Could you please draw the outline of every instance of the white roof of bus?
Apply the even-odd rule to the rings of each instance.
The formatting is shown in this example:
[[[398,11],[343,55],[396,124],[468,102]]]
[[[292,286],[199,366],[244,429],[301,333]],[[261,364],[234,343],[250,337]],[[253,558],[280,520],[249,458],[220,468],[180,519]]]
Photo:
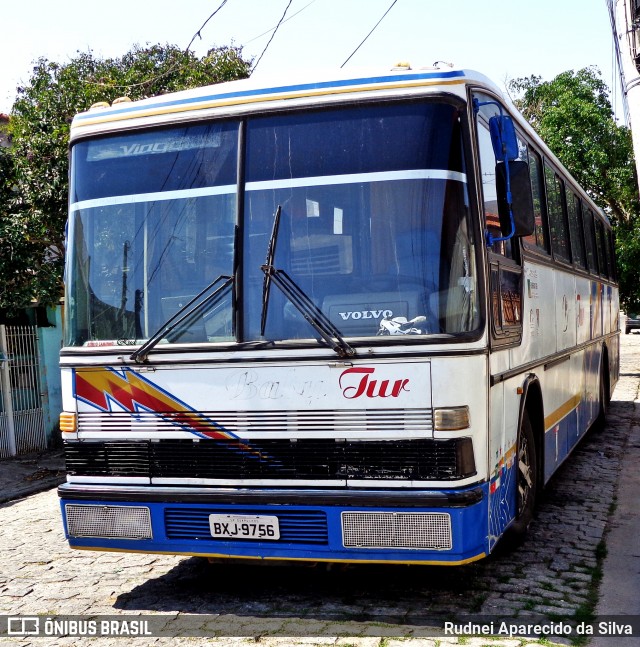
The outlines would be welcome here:
[[[500,90],[489,79],[475,71],[445,67],[441,68],[434,67],[416,68],[399,67],[390,69],[356,69],[311,73],[284,73],[280,76],[259,76],[168,94],[133,102],[127,101],[104,105],[76,115],[72,124],[72,139],[83,135],[158,124],[164,124],[216,115],[245,113],[259,110],[280,108],[292,105],[325,103],[334,100],[354,99],[366,97],[405,96],[445,91],[465,99],[467,84],[484,86],[501,95]]]

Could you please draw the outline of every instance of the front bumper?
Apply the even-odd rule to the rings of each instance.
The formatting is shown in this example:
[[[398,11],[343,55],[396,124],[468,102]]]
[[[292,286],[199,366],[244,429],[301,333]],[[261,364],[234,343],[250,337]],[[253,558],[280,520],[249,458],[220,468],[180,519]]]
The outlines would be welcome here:
[[[436,564],[461,564],[479,559],[488,553],[487,532],[487,485],[483,484],[459,490],[433,490],[335,489],[170,487],[65,483],[58,488],[67,538],[71,548],[194,555],[213,557],[346,562],[389,562]],[[275,541],[247,539],[216,539],[211,534],[208,516],[213,514],[260,515],[277,516],[280,527],[280,538]]]

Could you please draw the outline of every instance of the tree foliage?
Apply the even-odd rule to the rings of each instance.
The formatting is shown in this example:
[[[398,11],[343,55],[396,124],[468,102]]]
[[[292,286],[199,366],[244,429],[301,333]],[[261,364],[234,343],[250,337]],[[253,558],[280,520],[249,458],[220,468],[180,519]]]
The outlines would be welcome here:
[[[68,149],[70,124],[74,115],[99,101],[111,102],[122,95],[135,100],[169,92],[248,77],[252,61],[243,60],[241,49],[232,46],[212,49],[202,58],[171,45],[144,46],[135,46],[121,58],[100,59],[91,52],[79,52],[69,63],[61,64],[42,58],[35,62],[28,83],[17,89],[17,97],[11,111],[9,129],[12,140],[11,148],[0,152],[0,309],[14,311],[35,300],[45,305],[56,303],[60,299],[68,196]]]
[[[616,250],[622,304],[629,309],[640,311],[640,205],[630,129],[616,123],[607,87],[596,68],[588,67],[580,70],[563,72],[550,81],[544,81],[538,76],[515,79],[509,83],[508,90],[514,97],[514,103],[562,163],[594,200],[609,216],[616,233]]]

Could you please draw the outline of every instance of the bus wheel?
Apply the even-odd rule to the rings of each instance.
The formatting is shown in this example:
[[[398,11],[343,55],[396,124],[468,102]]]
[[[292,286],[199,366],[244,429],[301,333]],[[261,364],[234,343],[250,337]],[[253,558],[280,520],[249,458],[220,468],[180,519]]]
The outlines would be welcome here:
[[[537,475],[537,459],[535,443],[532,426],[528,413],[525,410],[519,432],[517,448],[516,483],[516,517],[510,529],[515,538],[524,536],[533,518],[537,493],[538,482]]]

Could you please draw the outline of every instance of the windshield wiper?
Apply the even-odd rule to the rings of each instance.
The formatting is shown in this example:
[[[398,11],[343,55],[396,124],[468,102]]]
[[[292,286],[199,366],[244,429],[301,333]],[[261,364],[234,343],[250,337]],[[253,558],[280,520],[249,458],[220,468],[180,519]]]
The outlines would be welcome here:
[[[338,330],[330,320],[291,278],[284,270],[278,269],[273,266],[282,208],[278,205],[275,213],[272,231],[267,250],[265,264],[260,267],[264,274],[262,301],[261,333],[264,337],[269,301],[271,284],[272,280],[305,319],[340,357],[354,356],[357,352],[344,339]]]
[[[146,361],[149,353],[156,345],[163,338],[205,306],[215,307],[224,297],[228,288],[233,284],[233,276],[220,275],[199,293],[195,296],[172,316],[138,349],[130,355],[130,359],[138,363],[142,363]],[[210,291],[221,281],[223,282],[211,294],[206,293]]]
[[[261,324],[261,336],[264,337],[271,285],[271,273],[266,271],[265,268],[273,268],[273,263],[275,252],[275,246],[279,228],[279,224],[282,210],[281,205],[278,205],[274,215],[274,219],[273,223],[271,236],[269,241],[265,263],[261,268],[265,275],[263,282],[262,301]]]

